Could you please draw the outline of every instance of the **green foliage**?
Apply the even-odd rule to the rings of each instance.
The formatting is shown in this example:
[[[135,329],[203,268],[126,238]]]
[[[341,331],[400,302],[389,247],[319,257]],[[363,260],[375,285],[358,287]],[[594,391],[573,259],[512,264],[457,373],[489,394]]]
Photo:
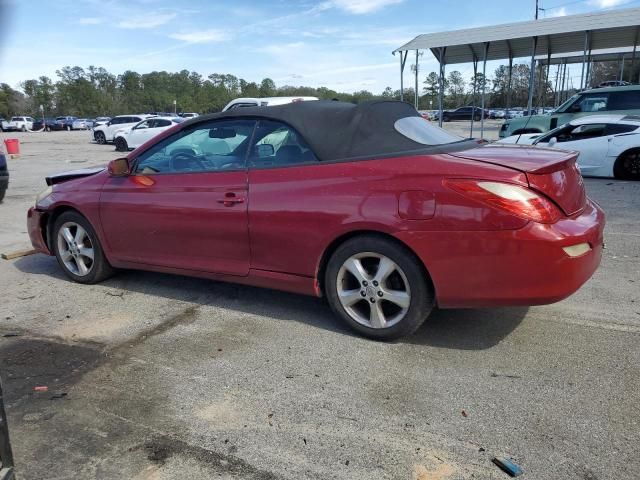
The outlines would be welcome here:
[[[340,93],[324,87],[284,86],[277,88],[273,79],[265,78],[259,83],[247,81],[230,74],[214,73],[205,78],[201,74],[184,70],[177,72],[155,71],[143,75],[133,71],[126,71],[117,76],[100,67],[90,66],[86,68],[65,66],[56,72],[58,79],[55,83],[47,77],[27,80],[21,83],[24,95],[3,84],[0,90],[0,114],[7,116],[19,114],[28,114],[40,116],[39,105],[43,105],[47,116],[70,115],[91,117],[98,116],[161,111],[173,112],[175,99],[177,111],[207,113],[220,111],[229,101],[239,97],[302,96],[314,96],[324,99],[336,99],[356,103],[362,101],[382,98],[399,97],[399,93],[387,88],[386,95],[377,95],[365,90],[353,93]]]

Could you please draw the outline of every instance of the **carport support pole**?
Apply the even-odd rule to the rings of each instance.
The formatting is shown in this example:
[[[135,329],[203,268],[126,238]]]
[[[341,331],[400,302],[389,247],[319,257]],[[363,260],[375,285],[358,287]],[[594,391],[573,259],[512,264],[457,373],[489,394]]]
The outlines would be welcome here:
[[[472,108],[470,128],[470,133],[469,138],[473,138],[474,120],[476,104],[477,70],[477,59],[474,53],[474,58],[473,62],[474,68],[473,84],[472,103]]]
[[[536,63],[535,56],[537,45],[537,41],[538,39],[535,35],[532,40],[532,52],[530,70],[529,87],[527,109],[529,117],[532,115],[533,97],[535,86],[535,67]]]
[[[558,107],[559,95],[559,83],[561,64],[557,65],[555,82],[554,97],[554,107]]]
[[[505,119],[509,114],[509,110],[511,106],[511,93],[512,79],[513,61],[513,57],[511,53],[511,49],[509,49],[509,61],[508,74],[507,89],[506,108],[506,112]]]
[[[589,30],[585,31],[584,47],[583,58],[581,76],[581,81],[580,88],[581,90],[585,88],[585,69],[587,58],[587,54],[589,47]]]
[[[484,139],[484,128],[485,106],[485,102],[486,80],[486,66],[489,47],[490,42],[485,43],[483,65],[483,78],[481,100],[481,138]]]
[[[624,68],[625,58],[624,53],[621,57],[620,68],[620,81],[624,80],[623,79],[624,73]]]
[[[406,52],[400,51],[400,101],[404,101],[404,90],[403,75],[406,59],[406,58],[408,51]]]
[[[418,110],[419,106],[419,98],[418,83],[419,61],[419,51],[420,50],[416,49],[416,53],[415,74],[415,109]]]
[[[444,83],[445,81],[445,61],[446,47],[444,47],[439,49],[439,60],[440,72],[439,79],[439,93],[438,97],[439,109],[439,126],[442,127],[443,119],[442,120],[443,112]]]

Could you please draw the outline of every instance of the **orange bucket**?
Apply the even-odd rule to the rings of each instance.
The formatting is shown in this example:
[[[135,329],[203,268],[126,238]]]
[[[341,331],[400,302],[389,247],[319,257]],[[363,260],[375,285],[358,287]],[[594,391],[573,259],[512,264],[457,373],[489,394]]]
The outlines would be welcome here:
[[[4,141],[6,148],[8,154],[19,155],[20,153],[20,149],[19,140],[17,139],[6,139]]]

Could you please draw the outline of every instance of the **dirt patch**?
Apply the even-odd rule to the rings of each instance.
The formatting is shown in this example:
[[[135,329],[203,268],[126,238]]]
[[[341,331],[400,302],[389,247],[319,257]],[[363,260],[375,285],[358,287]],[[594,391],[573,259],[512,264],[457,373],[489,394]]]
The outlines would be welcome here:
[[[147,459],[157,465],[162,466],[169,459],[175,456],[180,456],[214,468],[216,471],[249,480],[274,480],[280,478],[271,472],[256,468],[245,461],[236,457],[219,453],[172,438],[164,436],[157,436],[141,445],[132,448],[131,451],[144,451],[147,455]]]

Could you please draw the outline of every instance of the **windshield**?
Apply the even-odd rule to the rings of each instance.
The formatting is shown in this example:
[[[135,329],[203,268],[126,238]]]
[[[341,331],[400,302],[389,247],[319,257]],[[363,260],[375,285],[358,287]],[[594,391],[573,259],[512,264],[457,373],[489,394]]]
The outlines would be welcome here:
[[[458,142],[464,140],[464,138],[450,133],[439,127],[433,125],[423,118],[417,116],[401,118],[395,122],[394,127],[398,132],[411,140],[421,144],[433,146]]]
[[[552,113],[561,113],[571,104],[581,95],[577,94],[571,97],[553,111]]]

